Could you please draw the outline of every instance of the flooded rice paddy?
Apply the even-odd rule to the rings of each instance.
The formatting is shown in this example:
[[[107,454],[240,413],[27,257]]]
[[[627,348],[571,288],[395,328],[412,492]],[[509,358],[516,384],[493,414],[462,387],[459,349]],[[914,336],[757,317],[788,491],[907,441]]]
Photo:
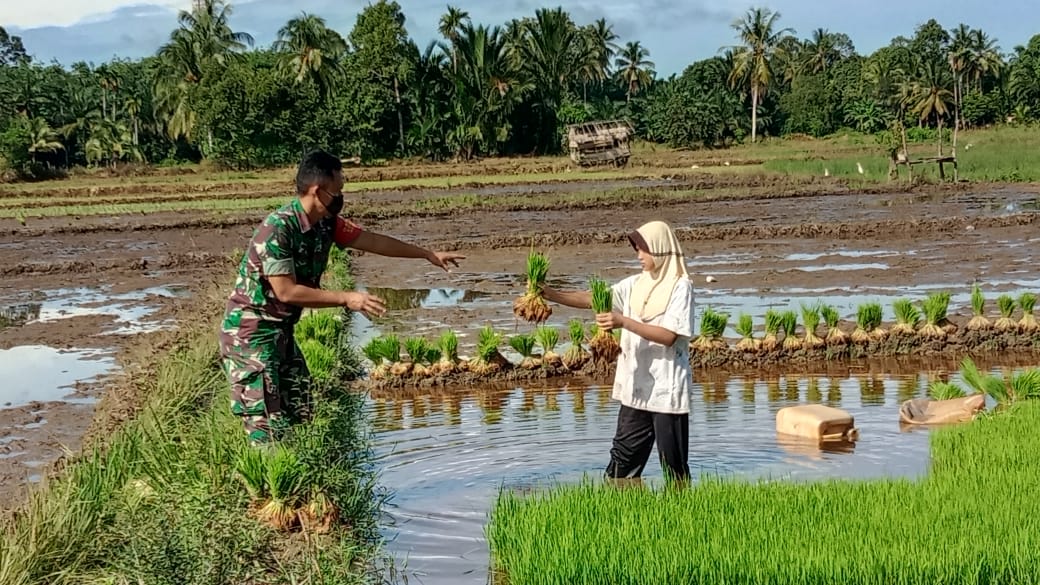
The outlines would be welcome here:
[[[600,477],[607,462],[618,405],[609,400],[610,386],[588,385],[588,381],[567,379],[543,382],[544,386],[373,392],[368,404],[380,457],[380,484],[392,492],[384,534],[398,570],[410,583],[487,583],[488,550],[484,535],[490,509],[499,489],[524,490]],[[961,382],[956,362],[891,362],[827,367],[814,374],[754,373],[733,377],[710,371],[696,371],[690,430],[690,463],[692,472],[771,480],[830,478],[921,477],[929,468],[929,429],[901,426],[897,412],[902,401],[925,396],[932,380]],[[767,308],[794,308],[817,300],[834,305],[846,320],[854,320],[859,303],[881,301],[888,322],[892,322],[891,301],[903,297],[919,300],[937,289],[951,292],[950,314],[970,315],[971,278],[935,271],[908,280],[888,273],[890,264],[905,266],[909,258],[931,261],[943,257],[944,243],[906,251],[887,248],[778,253],[764,261],[763,254],[738,250],[689,255],[687,266],[698,288],[697,303],[731,314],[727,337],[736,338],[733,326],[740,311],[752,315],[759,330]],[[385,332],[434,338],[449,327],[459,332],[461,355],[470,356],[478,328],[490,323],[507,336],[533,328],[514,319],[510,306],[524,285],[517,274],[524,255],[508,250],[478,255],[475,265],[446,278],[455,286],[398,290],[380,286],[367,289],[383,297],[394,316],[372,322],[360,317],[354,321],[354,334],[364,341]],[[774,415],[781,407],[809,402],[822,403],[845,409],[855,417],[861,440],[823,450],[814,444],[776,436]],[[980,284],[989,299],[1003,291],[1040,290],[1040,279],[1024,265],[1034,256],[1030,249],[1010,262],[950,267],[988,275]],[[634,259],[605,260],[601,249],[576,253],[557,274],[605,274],[610,280],[639,270]],[[561,352],[567,348],[565,324],[573,316],[589,321],[591,314],[554,305],[549,323],[561,332]],[[644,475],[649,484],[660,483],[661,471],[655,449]],[[583,287],[582,276],[550,276],[561,287]],[[519,359],[503,340],[501,352],[512,360]],[[417,286],[429,274],[400,279]],[[780,274],[768,285],[764,274]],[[704,275],[716,276],[716,283],[705,283]],[[1005,372],[1004,367],[988,364],[994,372]]]
[[[521,490],[600,477],[608,459],[618,405],[609,400],[610,387],[573,384],[370,398],[370,419],[376,433],[375,448],[382,458],[380,483],[395,494],[386,509],[390,519],[383,530],[390,552],[397,558],[397,569],[411,582],[427,584],[485,584],[489,560],[484,530],[493,501],[500,489]],[[919,374],[760,378],[753,376],[699,382],[695,385],[690,423],[690,472],[763,479],[921,477],[929,466],[929,431],[902,427],[897,416],[901,401],[925,395],[929,380],[949,373],[937,370]],[[780,407],[807,402],[819,402],[848,410],[860,431],[860,441],[823,450],[811,443],[776,436],[775,415]],[[654,449],[644,475],[646,483],[660,486],[661,470]],[[958,374],[948,378],[959,383]]]

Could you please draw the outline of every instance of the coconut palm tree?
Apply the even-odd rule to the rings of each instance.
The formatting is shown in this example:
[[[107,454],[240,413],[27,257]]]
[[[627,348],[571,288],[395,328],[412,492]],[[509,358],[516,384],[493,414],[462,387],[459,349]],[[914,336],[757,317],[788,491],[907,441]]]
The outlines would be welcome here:
[[[64,149],[64,145],[60,141],[58,133],[50,127],[46,120],[41,117],[36,117],[27,120],[27,127],[29,138],[28,151],[34,164],[38,161],[36,157],[38,153],[51,153]]]
[[[969,38],[970,56],[966,73],[976,86],[976,90],[981,91],[982,87],[981,82],[986,75],[991,75],[999,77],[1004,64],[997,41],[988,37],[981,29],[974,29]]]
[[[181,11],[178,17],[179,27],[171,33],[169,41],[158,50],[159,68],[155,89],[157,108],[166,121],[168,135],[173,139],[183,137],[191,141],[196,117],[189,98],[191,88],[201,81],[205,71],[212,65],[223,66],[253,44],[253,37],[247,33],[232,31],[228,23],[233,8],[224,0],[197,0],[191,11]],[[212,147],[212,135],[208,141]]]
[[[971,66],[972,59],[971,42],[971,28],[962,23],[952,33],[947,58],[954,80],[953,97],[955,116],[954,133],[958,131],[961,125],[960,116],[961,105],[963,97],[963,82],[966,72]]]
[[[342,79],[343,73],[342,61],[347,49],[347,44],[340,34],[327,27],[324,18],[311,14],[304,13],[289,21],[279,30],[277,39],[273,45],[273,49],[283,54],[280,59],[279,64],[283,71],[297,83],[308,81],[315,84],[321,95],[328,96],[337,82]]]
[[[912,84],[913,90],[909,97],[910,103],[910,111],[918,115],[919,119],[923,122],[934,116],[937,122],[938,134],[938,156],[942,157],[942,137],[943,121],[950,111],[953,100],[953,93],[950,88],[954,84],[947,69],[930,62],[924,62],[919,69],[919,79]]]
[[[457,40],[460,28],[466,23],[470,22],[470,17],[467,11],[448,5],[446,13],[442,15],[439,21],[438,31],[441,35],[448,43],[451,48],[449,57],[451,61],[453,70],[457,70],[457,56],[454,48]]]
[[[731,85],[735,87],[740,82],[746,83],[750,88],[752,103],[752,126],[751,130],[752,142],[756,142],[757,132],[757,109],[762,96],[768,89],[774,78],[773,62],[778,58],[783,58],[786,52],[781,45],[785,36],[795,33],[793,29],[787,28],[775,30],[780,14],[765,8],[752,8],[744,17],[733,22],[731,26],[737,33],[741,44],[732,47],[734,66],[730,78]]]
[[[450,76],[454,91],[452,126],[447,138],[459,157],[470,159],[478,148],[490,149],[507,139],[509,134],[508,115],[531,88],[531,84],[524,80],[516,60],[512,59],[506,38],[499,27],[474,26],[468,23],[460,28],[457,42],[458,68]]]
[[[589,47],[581,33],[564,10],[559,7],[552,9],[538,9],[534,21],[530,22],[520,44],[516,49],[528,80],[532,82],[538,95],[539,114],[541,118],[540,146],[544,151],[552,150],[556,143],[557,113],[569,88],[581,78],[584,64],[590,60],[586,52]]]
[[[585,44],[582,54],[577,57],[584,60],[581,71],[583,90],[583,102],[587,100],[587,84],[592,83],[601,83],[609,77],[611,61],[619,49],[615,42],[619,38],[612,28],[603,17],[582,29],[582,34]]]
[[[619,53],[615,62],[620,78],[626,89],[626,101],[630,102],[632,97],[650,85],[652,81],[650,70],[656,65],[648,59],[649,51],[642,46],[639,41],[628,42]]]

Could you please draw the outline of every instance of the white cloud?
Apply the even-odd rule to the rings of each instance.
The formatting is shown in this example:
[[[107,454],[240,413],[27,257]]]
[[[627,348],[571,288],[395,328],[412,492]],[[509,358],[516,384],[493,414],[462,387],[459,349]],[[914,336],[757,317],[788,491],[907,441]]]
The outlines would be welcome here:
[[[22,29],[45,26],[66,26],[79,23],[107,19],[115,9],[145,4],[173,9],[183,9],[191,6],[191,0],[51,0],[43,2],[24,2],[16,0],[1,0],[0,5],[0,24],[6,27]]]

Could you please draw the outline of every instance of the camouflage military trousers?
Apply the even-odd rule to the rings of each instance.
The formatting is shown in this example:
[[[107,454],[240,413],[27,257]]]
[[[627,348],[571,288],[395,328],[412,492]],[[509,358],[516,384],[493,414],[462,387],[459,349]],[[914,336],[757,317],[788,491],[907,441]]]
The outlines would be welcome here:
[[[311,410],[310,374],[301,351],[290,335],[281,336],[280,343],[261,344],[246,355],[227,351],[223,358],[223,367],[231,385],[231,412],[242,419],[249,440],[256,445],[282,439],[291,426],[309,419]]]

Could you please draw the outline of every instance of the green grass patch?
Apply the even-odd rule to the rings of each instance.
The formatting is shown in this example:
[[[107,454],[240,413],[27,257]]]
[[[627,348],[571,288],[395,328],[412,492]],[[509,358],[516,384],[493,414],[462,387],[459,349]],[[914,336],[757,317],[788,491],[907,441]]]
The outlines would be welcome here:
[[[869,136],[857,147],[851,147],[846,139],[835,137],[816,141],[804,140],[782,140],[772,141],[773,146],[763,146],[764,169],[791,175],[831,176],[845,178],[858,178],[867,182],[888,181],[888,159],[884,149]],[[958,137],[957,155],[959,179],[982,182],[1029,182],[1040,181],[1040,159],[1035,154],[1040,145],[1040,137],[1034,128],[1024,127],[999,126],[990,129],[961,132]],[[912,143],[908,145],[911,158],[934,157],[938,153],[936,141]],[[914,176],[929,181],[939,181],[938,166],[933,163],[914,166]],[[944,155],[952,154],[950,140],[944,140]],[[946,179],[952,178],[952,165],[946,164]],[[907,175],[906,166],[899,166],[899,172],[904,179]]]
[[[881,585],[1027,583],[1040,581],[1040,550],[1035,545],[1040,529],[1040,502],[1030,495],[1035,489],[1040,461],[1036,430],[1040,424],[1040,402],[1029,400],[965,425],[935,430],[931,436],[932,463],[929,475],[918,482],[904,479],[757,482],[746,480],[707,478],[685,490],[618,489],[588,482],[526,497],[503,491],[497,502],[487,531],[497,578],[510,584],[685,583],[860,584]]]

